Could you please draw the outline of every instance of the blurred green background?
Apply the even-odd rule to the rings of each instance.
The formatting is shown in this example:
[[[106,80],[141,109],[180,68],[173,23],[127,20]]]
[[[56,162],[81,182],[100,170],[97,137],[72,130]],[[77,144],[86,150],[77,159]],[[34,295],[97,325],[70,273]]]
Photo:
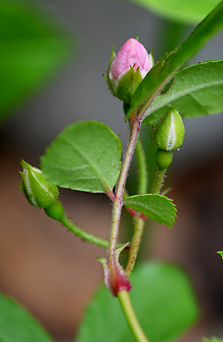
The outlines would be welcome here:
[[[125,148],[129,130],[124,120],[121,102],[111,95],[102,74],[106,73],[113,43],[116,53],[127,39],[139,35],[139,39],[149,51],[153,48],[153,54],[156,61],[167,50],[171,50],[191,32],[196,24],[219,1],[213,0],[187,1],[143,0],[139,1],[103,0],[42,0],[36,1],[0,0],[0,39],[1,43],[0,66],[0,151],[1,155],[0,202],[1,227],[0,232],[0,290],[14,297],[28,308],[58,340],[71,340],[90,296],[102,279],[102,269],[95,257],[106,255],[102,249],[82,242],[45,216],[43,212],[30,207],[18,187],[21,157],[38,167],[40,156],[51,141],[65,126],[79,120],[94,119],[108,124],[120,138]],[[223,249],[223,234],[222,230],[223,214],[222,178],[223,168],[222,139],[223,115],[185,120],[186,134],[184,146],[175,154],[173,165],[168,175],[173,190],[170,194],[179,209],[177,222],[172,231],[158,225],[146,233],[141,259],[154,258],[177,261],[187,268],[197,289],[202,308],[202,320],[186,340],[196,340],[203,336],[221,335],[220,321],[223,315],[223,298],[221,294],[223,283],[223,264],[216,252]],[[108,238],[111,205],[105,195],[94,195],[62,190],[60,195],[68,216],[78,225],[90,232]],[[192,59],[191,63],[223,58],[223,31]],[[144,142],[150,139],[148,132],[144,130]]]

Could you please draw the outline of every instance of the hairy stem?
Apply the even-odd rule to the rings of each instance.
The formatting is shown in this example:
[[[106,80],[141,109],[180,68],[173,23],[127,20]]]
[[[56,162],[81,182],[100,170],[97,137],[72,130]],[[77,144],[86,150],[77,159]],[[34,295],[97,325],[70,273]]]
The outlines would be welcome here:
[[[100,246],[104,248],[108,248],[108,241],[101,239],[91,234],[90,234],[73,224],[65,215],[60,221],[62,225],[66,227],[69,231],[73,232],[74,234],[78,236],[82,239],[94,244]],[[116,247],[118,248],[122,246],[122,244],[117,244]]]
[[[144,226],[145,222],[146,221],[138,216],[137,216],[135,217],[134,218],[134,233],[133,237],[131,241],[128,259],[127,264],[125,270],[126,275],[129,277],[134,267],[139,249],[143,233]]]
[[[164,181],[165,173],[166,169],[159,170],[156,166],[156,168],[155,177],[153,181],[152,189],[152,193],[155,194],[159,194],[162,187]]]
[[[118,182],[115,200],[113,206],[112,224],[111,225],[109,244],[108,253],[108,261],[111,277],[115,272],[115,253],[118,236],[119,232],[119,228],[123,203],[123,195],[126,181],[130,165],[135,148],[136,143],[141,124],[141,120],[135,116],[132,120],[132,122],[129,142],[124,159]]]
[[[135,264],[139,249],[143,233],[145,222],[145,220],[138,215],[134,217],[134,233],[131,242],[128,259],[125,271],[128,276],[130,276]],[[138,136],[136,147],[136,154],[138,166],[139,174],[139,179],[138,190],[139,194],[145,194],[147,191],[147,186],[148,182],[147,171],[146,159],[142,144],[140,139]]]
[[[138,190],[138,194],[145,194],[147,191],[148,180],[147,171],[146,159],[145,152],[144,152],[140,137],[138,136],[135,153],[136,153],[137,162],[138,166],[139,178]]]
[[[123,311],[125,315],[126,319],[130,329],[134,336],[137,342],[148,342],[148,340],[143,331],[140,325],[133,309],[129,295],[129,293],[128,292],[123,290],[123,291],[118,292],[118,294],[117,295]]]

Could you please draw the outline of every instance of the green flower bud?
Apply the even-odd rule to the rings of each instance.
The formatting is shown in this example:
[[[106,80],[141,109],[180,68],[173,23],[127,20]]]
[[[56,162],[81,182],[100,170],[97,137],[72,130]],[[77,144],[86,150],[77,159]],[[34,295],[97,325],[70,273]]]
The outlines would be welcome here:
[[[161,120],[156,127],[154,137],[154,142],[157,144],[159,148],[163,150],[170,151],[175,150],[180,147],[183,143],[184,138],[185,134],[185,130],[183,122],[180,116],[175,107],[171,107],[164,116]]]
[[[60,221],[64,218],[65,214],[63,206],[59,200],[56,200],[53,204],[46,208],[44,208],[45,213],[51,218],[55,220]]]
[[[30,165],[23,160],[22,160],[21,164],[23,168],[23,172],[20,173],[22,177],[22,181],[20,187],[27,199],[30,204],[36,207],[43,208],[48,207],[55,202],[58,197],[59,193],[57,186],[49,183],[44,176],[41,170]]]
[[[167,151],[159,149],[158,149],[156,153],[156,163],[159,170],[162,170],[168,168],[172,161],[173,157],[173,152],[171,151]]]

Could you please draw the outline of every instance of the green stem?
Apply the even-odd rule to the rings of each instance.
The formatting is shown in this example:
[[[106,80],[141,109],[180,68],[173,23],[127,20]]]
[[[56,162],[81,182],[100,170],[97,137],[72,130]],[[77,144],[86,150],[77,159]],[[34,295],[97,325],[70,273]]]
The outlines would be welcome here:
[[[134,233],[131,242],[128,259],[125,271],[128,276],[130,276],[135,264],[139,249],[142,238],[145,222],[145,220],[144,220],[138,216],[137,216],[135,217],[134,218]],[[147,186],[148,182],[147,171],[146,159],[142,144],[140,138],[141,137],[138,137],[136,147],[136,154],[139,172],[139,181],[138,190],[139,194],[145,194],[147,191]]]
[[[126,319],[130,329],[134,336],[137,342],[148,342],[148,340],[140,325],[136,316],[133,308],[131,302],[128,292],[123,290],[123,291],[118,292],[118,294],[117,295],[123,311],[125,315]]]
[[[134,217],[134,234],[132,238],[130,246],[128,259],[127,264],[125,270],[126,275],[129,277],[134,267],[138,253],[140,245],[142,238],[145,222],[145,220],[137,216],[138,217]]]
[[[72,232],[76,235],[80,237],[80,238],[96,245],[100,246],[104,248],[108,248],[108,241],[101,239],[93,235],[92,235],[81,229],[74,224],[65,216],[63,218],[59,220],[63,226],[65,226],[68,230]],[[123,245],[121,244],[117,244],[117,248],[121,247]]]
[[[113,206],[113,211],[111,227],[110,233],[108,253],[108,262],[111,276],[111,280],[115,275],[116,253],[116,246],[119,232],[119,228],[123,203],[123,195],[126,181],[130,165],[135,148],[136,143],[141,124],[141,120],[136,117],[132,120],[132,123],[129,142],[128,145],[119,178],[117,185],[116,197]]]
[[[142,144],[139,135],[138,137],[135,151],[137,159],[139,174],[139,178],[138,193],[141,194],[145,194],[147,191],[148,178],[147,173],[147,169],[145,152],[144,152]]]
[[[152,189],[152,193],[155,194],[159,194],[162,187],[165,175],[165,173],[166,169],[164,169],[160,170],[156,167],[155,177],[153,182]]]

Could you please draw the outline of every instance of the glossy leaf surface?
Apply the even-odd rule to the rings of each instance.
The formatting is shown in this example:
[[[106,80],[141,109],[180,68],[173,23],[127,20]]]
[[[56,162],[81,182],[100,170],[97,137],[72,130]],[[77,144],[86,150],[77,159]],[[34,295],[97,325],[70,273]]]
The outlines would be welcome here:
[[[147,111],[147,116],[142,125],[152,124],[161,119],[161,118],[173,104],[174,104],[182,117],[194,117],[218,113],[223,111],[223,104],[222,100],[223,92],[223,60],[217,61],[210,61],[192,65],[178,71],[174,76],[172,84],[167,93],[158,95]]]
[[[65,62],[70,55],[71,47],[71,41],[69,37],[63,33],[51,19],[34,2],[11,0],[0,0],[0,42],[1,46],[0,63],[1,88],[0,97],[0,121],[6,117],[9,112],[17,107],[29,96],[35,92],[51,77],[61,64]]]
[[[147,9],[165,18],[178,22],[187,23],[187,24],[196,23],[203,19],[219,2],[219,0],[185,0],[187,1],[178,0],[127,0],[142,6]]]
[[[172,200],[164,196],[157,194],[147,194],[143,195],[137,195],[128,197],[124,201],[124,205],[131,208],[136,211],[142,213],[151,219],[156,221],[161,224],[165,224],[169,227],[172,228],[173,223],[175,222],[176,210],[175,206],[172,202]]]
[[[11,299],[7,297],[0,294],[0,341],[5,342],[51,342],[52,340],[51,338],[44,330],[40,325],[26,310]]]
[[[121,165],[121,155],[122,147],[119,138],[111,131],[107,125],[91,120],[80,122],[67,126],[64,130],[52,143],[46,150],[45,154],[41,159],[41,166],[42,170],[49,182],[53,183],[61,187],[96,193],[106,192],[108,190],[112,190],[118,178]]]
[[[131,300],[138,319],[149,340],[152,341],[173,341],[179,338],[195,321],[198,315],[198,308],[190,281],[184,270],[173,264],[157,263],[145,263],[137,266],[134,270],[130,279],[133,285],[130,295]],[[103,285],[95,295],[87,308],[76,339],[80,341],[102,342],[107,341],[122,342],[135,341],[128,327],[117,298],[111,297],[109,292]]]

